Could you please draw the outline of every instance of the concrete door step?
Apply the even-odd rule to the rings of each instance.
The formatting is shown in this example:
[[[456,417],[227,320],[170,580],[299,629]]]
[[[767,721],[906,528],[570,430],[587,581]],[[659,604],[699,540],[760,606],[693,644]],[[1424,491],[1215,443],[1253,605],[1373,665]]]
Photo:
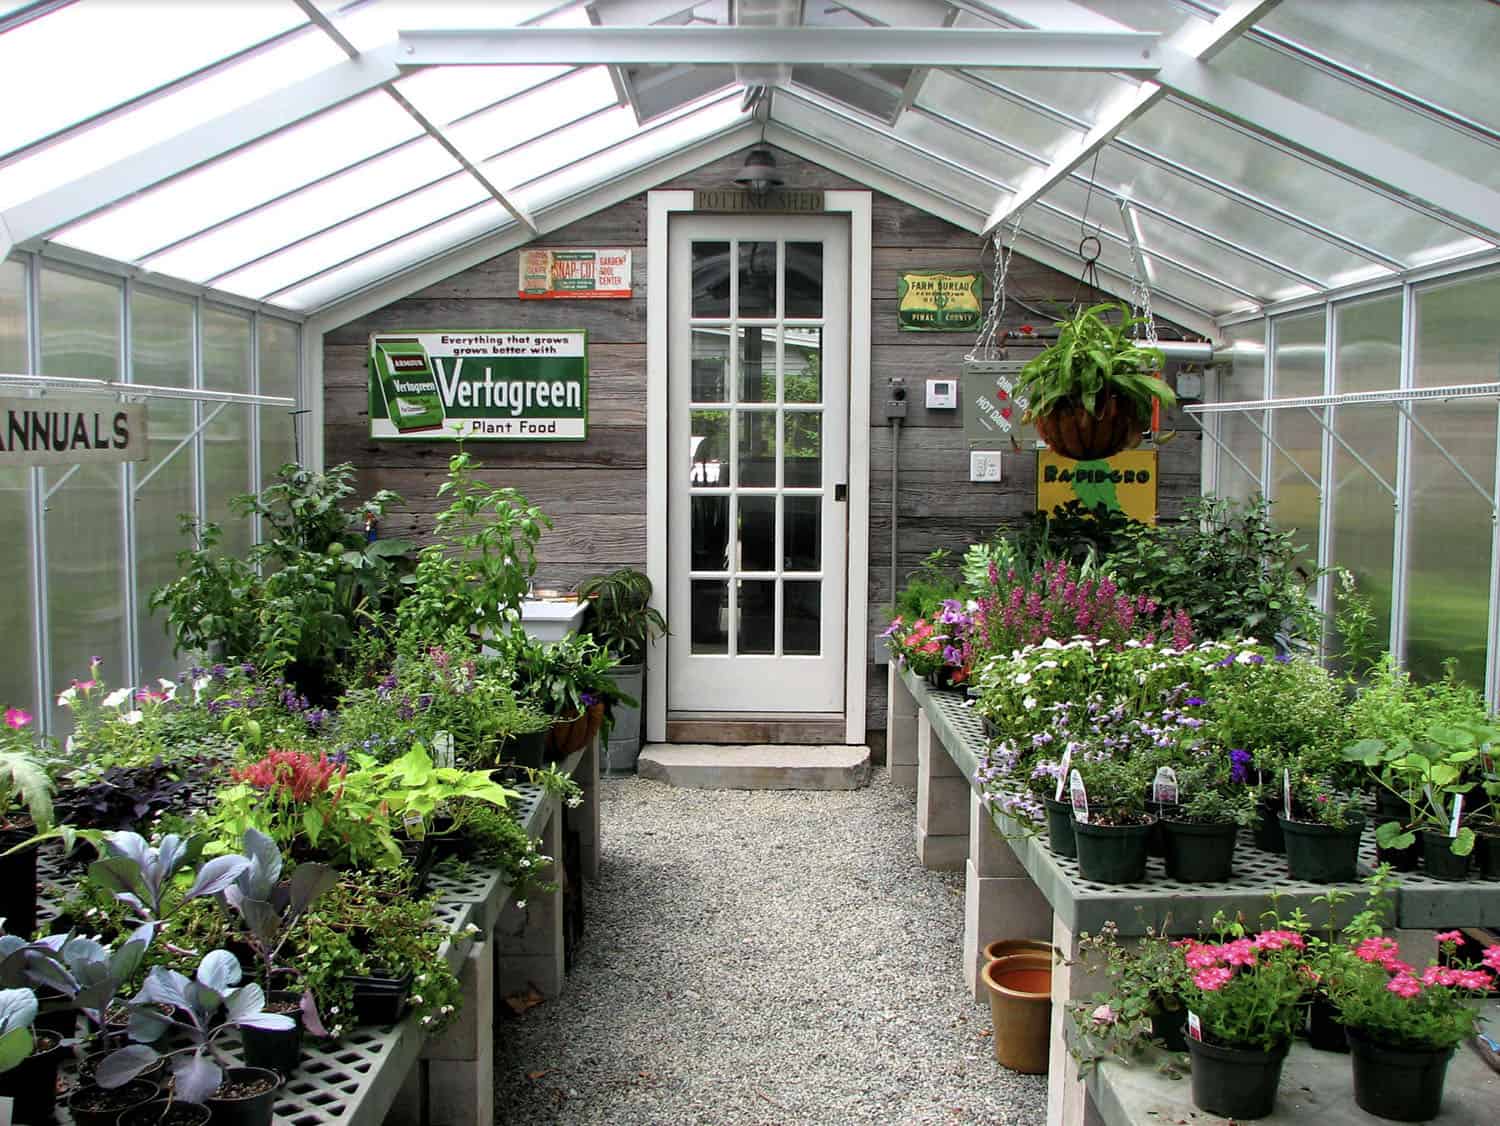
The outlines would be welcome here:
[[[731,746],[703,744],[650,744],[642,751],[637,765],[640,776],[684,788],[756,790],[850,790],[867,786],[870,774],[870,749],[866,746],[788,745]]]

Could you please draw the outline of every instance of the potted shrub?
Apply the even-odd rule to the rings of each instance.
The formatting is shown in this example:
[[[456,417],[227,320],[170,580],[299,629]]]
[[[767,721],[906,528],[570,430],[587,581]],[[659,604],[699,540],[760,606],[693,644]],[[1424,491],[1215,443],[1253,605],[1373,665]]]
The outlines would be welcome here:
[[[1330,984],[1331,995],[1346,1029],[1352,1058],[1355,1102],[1375,1116],[1403,1121],[1428,1121],[1440,1114],[1447,1066],[1456,1047],[1474,1034],[1481,1011],[1472,1003],[1495,986],[1495,971],[1500,971],[1500,947],[1485,951],[1484,968],[1458,969],[1432,962],[1420,972],[1400,958],[1396,941],[1374,933],[1353,945],[1346,969]],[[1458,931],[1437,935],[1442,953],[1450,958],[1457,948]]]
[[[1057,340],[1022,368],[1016,394],[1026,402],[1026,419],[1033,421],[1046,444],[1065,456],[1079,460],[1102,459],[1139,444],[1143,432],[1149,427],[1155,400],[1170,408],[1177,401],[1171,389],[1156,375],[1165,363],[1161,350],[1141,346],[1130,332],[1146,320],[1132,316],[1123,305],[1104,303],[1081,310],[1057,325]],[[1116,323],[1105,322],[1103,314],[1117,312],[1121,315]]]
[[[649,577],[633,568],[623,568],[607,574],[590,578],[579,586],[578,593],[590,606],[590,618],[587,628],[606,650],[620,662],[610,675],[622,697],[639,701],[643,699],[646,648],[651,642],[667,634],[667,623],[658,610],[650,605],[653,589]],[[623,706],[615,710],[608,750],[608,769],[633,772],[641,746],[639,704]]]
[[[1288,869],[1293,879],[1316,883],[1348,882],[1356,878],[1358,854],[1365,818],[1360,797],[1338,791],[1327,780],[1302,776],[1292,778],[1291,816],[1287,815],[1284,802],[1277,815],[1285,840]]]
[[[30,936],[36,928],[36,848],[24,844],[51,827],[53,817],[51,780],[38,757],[35,740],[29,729],[34,717],[20,708],[7,708],[0,734],[0,915],[12,933]]]
[[[1085,880],[1109,884],[1135,883],[1144,880],[1149,836],[1154,820],[1145,810],[1145,792],[1149,768],[1139,760],[1126,758],[1082,763],[1078,767],[1087,789],[1088,805],[1086,816],[1075,808],[1074,833],[1081,876]]]
[[[1219,943],[1192,941],[1174,945],[1192,979],[1183,992],[1189,1014],[1187,1043],[1192,1065],[1192,1097],[1196,1107],[1232,1119],[1262,1118],[1272,1112],[1283,1063],[1302,1012],[1300,1002],[1307,982],[1306,941],[1298,931],[1277,927],[1249,937],[1237,926],[1220,935]]]
[[[1254,790],[1235,778],[1237,763],[1233,756],[1244,752],[1212,752],[1210,760],[1180,772],[1179,804],[1161,819],[1167,876],[1172,879],[1190,883],[1226,882],[1231,878],[1234,852],[1239,829],[1254,822]]]

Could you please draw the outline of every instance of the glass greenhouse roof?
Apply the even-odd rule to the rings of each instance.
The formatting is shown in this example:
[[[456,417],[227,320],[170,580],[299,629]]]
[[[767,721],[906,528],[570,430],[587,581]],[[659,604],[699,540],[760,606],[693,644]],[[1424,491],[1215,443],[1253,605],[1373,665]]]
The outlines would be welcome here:
[[[92,255],[302,314],[336,313],[341,301],[494,235],[516,245],[694,166],[761,140],[844,173],[1073,273],[1083,232],[1099,234],[1104,285],[1125,293],[1143,268],[1161,312],[1203,332],[1224,318],[1437,265],[1487,261],[1500,241],[1500,118],[1488,73],[1500,44],[1500,7],[1485,0],[664,0],[502,0],[438,3],[415,0],[41,0],[0,4],[0,68],[14,94],[0,128],[0,248]]]

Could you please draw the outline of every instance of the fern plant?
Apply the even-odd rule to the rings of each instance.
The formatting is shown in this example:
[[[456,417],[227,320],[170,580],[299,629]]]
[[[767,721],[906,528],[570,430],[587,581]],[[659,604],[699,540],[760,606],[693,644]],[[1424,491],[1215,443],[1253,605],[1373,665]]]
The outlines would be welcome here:
[[[1057,323],[1058,339],[1022,369],[1016,394],[1026,399],[1029,419],[1048,415],[1073,403],[1097,417],[1110,393],[1123,399],[1134,416],[1145,423],[1150,418],[1154,399],[1169,407],[1176,403],[1175,393],[1153,372],[1160,370],[1165,360],[1161,350],[1141,346],[1130,336],[1132,328],[1145,323],[1144,318],[1132,317],[1122,304],[1105,303],[1086,308],[1068,319]],[[1121,315],[1117,323],[1106,322],[1102,315],[1117,310]]]

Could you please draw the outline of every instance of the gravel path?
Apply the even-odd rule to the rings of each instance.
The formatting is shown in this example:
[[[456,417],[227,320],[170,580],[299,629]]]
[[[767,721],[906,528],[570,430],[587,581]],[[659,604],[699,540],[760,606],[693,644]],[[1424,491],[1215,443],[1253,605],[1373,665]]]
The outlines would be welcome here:
[[[965,994],[958,970],[962,936],[962,875],[926,872],[915,862],[913,805],[881,769],[865,791],[814,793],[679,790],[632,777],[604,780],[601,791],[604,851],[600,882],[589,889],[584,942],[564,996],[501,1025],[496,1052],[497,1120],[510,1123],[666,1124],[1041,1123],[1045,1116],[1045,1077],[1018,1076],[995,1065],[988,1037],[989,1013]]]

